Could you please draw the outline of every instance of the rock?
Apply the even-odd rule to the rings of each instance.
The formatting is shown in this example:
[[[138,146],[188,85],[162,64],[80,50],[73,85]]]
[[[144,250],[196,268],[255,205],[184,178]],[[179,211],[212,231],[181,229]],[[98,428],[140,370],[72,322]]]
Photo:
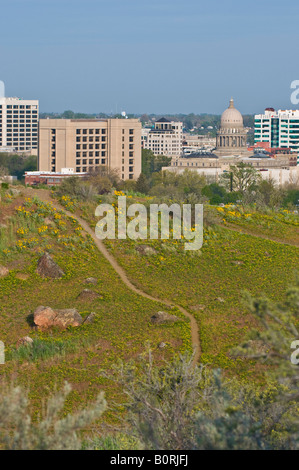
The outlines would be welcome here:
[[[81,317],[76,309],[60,309],[54,310],[49,307],[39,306],[34,313],[34,322],[37,327],[42,330],[46,330],[52,327],[56,327],[64,329],[70,326],[76,327],[81,325],[83,321]]]
[[[54,321],[56,316],[56,313],[49,307],[40,306],[35,310],[34,315],[34,322],[36,326],[40,329],[46,329],[50,328],[54,325]]]
[[[48,217],[47,216],[44,220],[45,225],[54,225],[54,221]]]
[[[218,298],[215,298],[215,300],[222,303],[226,301],[222,298],[220,297],[216,297]]]
[[[76,327],[81,325],[83,323],[83,319],[82,318],[76,309],[62,309],[60,310],[56,310],[57,315],[55,319],[54,326],[60,327],[64,329],[70,326]]]
[[[29,278],[29,274],[23,273],[16,273],[16,278],[22,280],[27,280]]]
[[[85,279],[85,283],[88,284],[92,284],[96,285],[98,281],[98,279],[93,277],[88,277],[90,278]]]
[[[79,300],[90,301],[90,302],[100,297],[100,296],[101,295],[96,292],[89,289],[85,289],[79,294],[78,298]]]
[[[96,313],[95,312],[91,312],[85,319],[83,323],[86,324],[86,323],[89,324],[94,322],[96,315]]]
[[[243,261],[235,260],[231,262],[233,263],[231,264],[240,265],[244,264]]]
[[[33,339],[31,337],[27,336],[18,340],[16,344],[17,349],[21,346],[30,346],[30,348],[33,344]]]
[[[182,321],[183,320],[177,317],[178,316],[168,314],[167,312],[159,311],[151,317],[151,321],[153,324],[157,324],[157,325],[165,323],[173,323],[178,321]]]
[[[136,245],[136,250],[139,254],[149,256],[147,255],[152,255],[156,254],[156,250],[153,248],[149,246],[145,245],[138,245],[137,247]]]
[[[14,188],[10,188],[10,192],[13,196],[17,196],[21,194],[21,191],[18,189]]]
[[[165,342],[161,342],[160,344],[159,342],[158,348],[160,349],[164,349],[166,347],[166,343]]]
[[[207,307],[206,306],[201,304],[196,304],[198,305],[189,306],[190,309],[194,311],[203,310]]]
[[[50,255],[50,254],[46,252],[38,261],[37,272],[40,276],[45,277],[56,278],[54,279],[60,278],[64,276],[64,273],[62,269],[58,266]]]
[[[0,265],[0,277],[3,277],[8,275],[9,273],[9,269],[5,267]]]

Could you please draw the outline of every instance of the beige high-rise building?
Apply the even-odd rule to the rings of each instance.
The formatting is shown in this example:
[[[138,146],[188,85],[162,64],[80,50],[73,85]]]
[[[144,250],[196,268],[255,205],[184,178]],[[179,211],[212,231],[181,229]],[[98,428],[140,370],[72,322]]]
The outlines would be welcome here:
[[[38,145],[38,110],[39,104],[38,100],[25,100],[18,98],[0,96],[0,151],[4,151],[22,153],[37,155]]]
[[[67,169],[79,173],[89,172],[100,166],[105,166],[111,169],[117,169],[121,179],[137,179],[141,172],[141,122],[136,119],[104,119],[100,120],[92,119],[41,119],[39,125],[39,171],[61,172]]]

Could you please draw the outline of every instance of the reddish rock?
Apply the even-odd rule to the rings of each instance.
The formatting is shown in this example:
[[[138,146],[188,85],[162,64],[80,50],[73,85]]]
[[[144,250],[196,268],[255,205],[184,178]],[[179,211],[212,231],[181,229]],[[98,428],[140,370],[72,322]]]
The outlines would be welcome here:
[[[76,309],[60,309],[54,310],[49,307],[39,306],[34,313],[34,322],[37,327],[42,330],[46,330],[52,327],[56,327],[64,329],[70,326],[76,327],[81,325],[83,321],[82,318]]]
[[[34,322],[36,326],[40,329],[46,329],[50,328],[54,325],[54,321],[56,316],[56,313],[49,307],[40,306],[35,310],[34,315]]]

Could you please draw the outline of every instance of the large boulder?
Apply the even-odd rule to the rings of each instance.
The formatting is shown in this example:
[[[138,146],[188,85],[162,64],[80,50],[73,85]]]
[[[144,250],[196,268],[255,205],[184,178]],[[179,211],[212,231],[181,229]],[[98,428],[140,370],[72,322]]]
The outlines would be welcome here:
[[[178,316],[168,314],[168,313],[163,311],[159,311],[151,317],[151,322],[158,325],[160,324],[173,323],[178,321],[182,321],[182,319],[177,317]]]
[[[56,327],[64,329],[70,326],[75,327],[82,325],[83,320],[82,318],[76,309],[58,309],[54,310],[49,307],[39,306],[34,313],[34,322],[38,329],[42,330],[46,330],[52,327]]]
[[[65,273],[63,271],[53,259],[50,255],[50,254],[46,252],[38,261],[37,272],[41,277],[59,278],[63,277]]]

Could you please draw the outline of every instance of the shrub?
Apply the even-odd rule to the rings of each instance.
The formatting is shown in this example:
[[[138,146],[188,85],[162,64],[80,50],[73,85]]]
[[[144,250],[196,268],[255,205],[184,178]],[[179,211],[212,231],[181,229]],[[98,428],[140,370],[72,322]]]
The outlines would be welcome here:
[[[67,397],[71,390],[70,385],[66,383],[62,391],[51,397],[48,401],[44,417],[37,423],[33,423],[28,412],[28,401],[27,394],[19,387],[12,387],[2,388],[0,395],[0,448],[11,450],[77,450],[82,447],[78,432],[100,417],[106,408],[106,403],[103,393],[99,395],[95,404],[90,408],[71,415],[70,414],[63,418],[58,418],[63,408]]]

